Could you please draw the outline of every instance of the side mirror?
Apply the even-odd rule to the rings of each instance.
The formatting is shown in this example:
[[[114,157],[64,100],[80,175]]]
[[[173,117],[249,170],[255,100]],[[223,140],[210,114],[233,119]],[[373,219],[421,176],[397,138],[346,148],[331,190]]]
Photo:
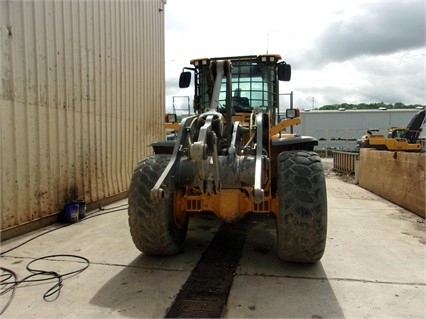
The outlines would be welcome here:
[[[278,67],[278,79],[281,81],[290,81],[291,77],[291,65],[287,64],[279,64]]]
[[[179,83],[179,88],[188,88],[190,84],[191,80],[191,72],[187,71],[185,71],[180,74]]]

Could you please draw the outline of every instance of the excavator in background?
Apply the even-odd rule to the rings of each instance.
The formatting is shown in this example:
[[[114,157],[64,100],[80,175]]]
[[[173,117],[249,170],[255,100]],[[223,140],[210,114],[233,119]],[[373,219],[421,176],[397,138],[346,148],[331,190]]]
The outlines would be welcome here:
[[[425,122],[425,108],[415,114],[406,128],[393,128],[389,129],[387,137],[381,134],[372,134],[379,129],[371,129],[367,131],[367,135],[364,135],[358,142],[359,148],[373,148],[379,150],[397,151],[418,152],[422,151],[422,146],[419,142],[419,137],[422,126]]]

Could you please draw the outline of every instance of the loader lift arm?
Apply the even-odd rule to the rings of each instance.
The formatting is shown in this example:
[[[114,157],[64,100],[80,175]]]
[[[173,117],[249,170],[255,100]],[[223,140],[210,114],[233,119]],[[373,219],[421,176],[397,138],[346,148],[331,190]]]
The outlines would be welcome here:
[[[227,162],[232,162],[235,155],[236,138],[242,129],[239,124],[233,125],[232,118],[231,62],[219,60],[211,64],[210,68],[214,81],[210,106],[208,110],[200,115],[185,119],[181,123],[182,128],[178,135],[173,152],[172,159],[151,191],[151,200],[158,203],[165,197],[169,197],[174,190],[175,177],[181,161],[191,161],[196,165],[195,173],[191,174],[192,185],[197,187],[202,194],[214,194],[220,192],[222,185],[218,147],[218,140],[223,138],[226,129],[227,148],[225,153],[228,158]],[[253,162],[254,166],[253,197],[256,204],[264,200],[264,191],[262,187],[262,182],[265,178],[264,173],[265,169],[263,157],[264,147],[264,126],[265,117],[261,111],[255,115],[256,123],[253,128],[256,145]],[[226,78],[227,88],[227,99],[226,117],[232,121],[226,121],[225,129],[223,114],[218,112],[219,96],[223,78]],[[225,182],[225,186],[231,184]]]

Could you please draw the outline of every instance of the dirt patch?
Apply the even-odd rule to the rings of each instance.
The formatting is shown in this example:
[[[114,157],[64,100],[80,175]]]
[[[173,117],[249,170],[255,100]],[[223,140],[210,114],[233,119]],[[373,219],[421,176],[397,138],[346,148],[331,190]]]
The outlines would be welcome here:
[[[173,304],[166,314],[166,318],[218,318],[222,315],[222,310],[227,301],[229,293],[240,257],[250,223],[250,218],[247,217],[238,222],[229,224],[223,223],[213,240],[177,296]]]
[[[336,178],[347,183],[354,184],[356,184],[355,174],[344,173],[332,170],[328,173],[328,176],[326,173],[326,178]]]

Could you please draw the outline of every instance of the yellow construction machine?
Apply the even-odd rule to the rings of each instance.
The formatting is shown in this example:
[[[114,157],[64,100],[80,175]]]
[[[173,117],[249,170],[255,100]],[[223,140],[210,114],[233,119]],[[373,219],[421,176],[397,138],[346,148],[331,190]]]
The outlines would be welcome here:
[[[316,262],[322,257],[325,248],[327,225],[327,201],[325,177],[320,157],[313,150],[318,141],[312,137],[295,135],[284,131],[289,127],[300,123],[299,111],[293,108],[287,109],[285,119],[279,108],[279,81],[290,81],[292,68],[278,55],[267,54],[261,55],[196,59],[190,62],[192,66],[184,68],[179,81],[180,88],[190,87],[192,77],[194,85],[194,115],[185,118],[177,125],[175,117],[167,116],[168,128],[177,130],[176,139],[152,142],[153,154],[141,160],[136,167],[129,187],[129,223],[131,236],[136,247],[147,255],[170,255],[183,251],[189,216],[209,211],[226,223],[237,221],[247,214],[271,214],[277,218],[277,254],[283,261],[298,262]]]

